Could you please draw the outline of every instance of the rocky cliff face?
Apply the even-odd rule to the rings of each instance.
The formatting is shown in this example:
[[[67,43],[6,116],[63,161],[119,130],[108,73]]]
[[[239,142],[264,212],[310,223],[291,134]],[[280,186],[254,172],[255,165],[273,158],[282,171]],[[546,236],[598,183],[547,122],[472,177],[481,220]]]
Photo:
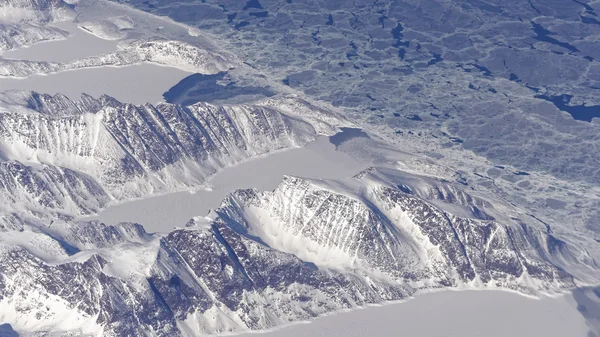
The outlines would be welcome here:
[[[192,336],[201,334],[266,328],[287,322],[315,317],[326,312],[405,297],[423,289],[451,287],[503,287],[531,293],[556,291],[573,286],[578,275],[570,273],[588,262],[569,244],[524,224],[489,221],[454,216],[437,208],[424,199],[385,184],[354,178],[342,192],[339,186],[289,177],[274,191],[241,190],[233,193],[211,217],[192,220],[187,227],[161,236],[146,234],[139,225],[127,224],[108,227],[96,222],[74,224],[58,221],[47,228],[44,233],[26,230],[2,244],[0,268],[0,320],[11,322],[17,331],[67,331],[71,333],[110,336]]]
[[[4,98],[4,107],[0,107],[0,135],[2,139],[2,151],[5,161],[0,167],[2,179],[1,185],[2,200],[10,200],[9,206],[28,201],[35,208],[44,208],[73,215],[95,212],[110,199],[123,199],[200,184],[218,169],[232,165],[250,157],[278,150],[302,145],[314,139],[317,134],[314,128],[299,115],[293,116],[276,107],[240,105],[236,106],[217,106],[201,103],[186,107],[167,104],[137,106],[121,103],[109,97],[93,98],[84,95],[80,101],[71,101],[60,95],[55,96],[15,93]]]
[[[3,203],[0,210],[3,214],[12,213],[19,213],[27,209],[33,213],[43,214],[49,210],[55,210],[68,217],[79,213],[88,214],[97,210],[110,199],[103,188],[93,179],[85,174],[62,167],[44,165],[28,166],[18,162],[1,162],[0,167],[0,189],[2,193]]]
[[[360,187],[360,192],[354,195],[335,193],[328,189],[298,178],[287,178],[274,192],[238,191],[229,198],[221,212],[250,234],[259,237],[271,247],[297,255],[304,260],[336,269],[355,271],[383,279],[400,279],[417,288],[425,286],[456,286],[463,284],[497,286],[525,290],[533,283],[535,288],[548,289],[573,286],[572,276],[563,269],[564,254],[570,255],[567,244],[544,232],[517,221],[510,223],[459,217],[443,211],[416,195],[380,184],[368,183]],[[571,261],[582,257],[569,256]],[[586,263],[581,259],[577,264]]]
[[[295,97],[272,99],[252,105],[218,106],[200,103],[186,107],[168,104],[134,106],[105,96],[97,99],[85,95],[78,101],[35,93],[9,92],[0,97],[0,129],[2,161],[0,165],[0,318],[22,333],[42,332],[102,336],[188,336],[267,328],[288,322],[312,318],[331,311],[404,298],[420,290],[447,288],[507,288],[527,293],[556,292],[600,276],[592,258],[575,244],[555,238],[547,228],[534,226],[520,217],[521,210],[466,191],[462,185],[390,169],[369,169],[347,180],[328,182],[288,177],[273,191],[240,190],[233,193],[208,217],[191,220],[187,227],[167,234],[147,234],[141,225],[126,223],[110,227],[97,222],[74,222],[74,216],[96,212],[110,201],[201,184],[213,172],[253,156],[304,144],[320,134],[331,134],[342,119]]]
[[[209,230],[177,230],[154,242],[153,260],[142,268],[146,270],[132,270],[128,280],[117,276],[110,262],[96,254],[83,260],[49,265],[21,248],[6,248],[2,253],[2,320],[13,322],[18,331],[62,330],[110,336],[142,336],[147,334],[162,336],[186,336],[246,329],[260,329],[299,319],[307,319],[329,311],[404,296],[401,287],[384,285],[369,287],[356,277],[320,270],[289,254],[278,252],[241,236],[217,221]],[[127,251],[125,247],[113,248]],[[118,266],[124,269],[132,266]]]
[[[0,92],[0,322],[9,322],[21,335],[108,336],[192,336],[268,328],[293,321],[310,319],[332,311],[405,298],[419,291],[447,288],[504,288],[530,294],[559,292],[584,283],[600,283],[600,270],[584,248],[554,236],[549,226],[534,225],[526,212],[493,197],[474,195],[459,184],[391,169],[373,168],[346,180],[325,182],[288,177],[273,191],[242,190],[231,193],[209,217],[191,219],[187,227],[164,234],[147,234],[141,225],[127,222],[111,227],[98,222],[76,222],[75,217],[96,212],[111,202],[202,185],[212,173],[251,157],[305,144],[319,135],[330,135],[348,123],[334,113],[297,97],[280,95],[248,105],[130,105],[106,96],[96,98],[85,95],[78,100],[27,92]],[[96,66],[122,66],[149,61],[205,74],[227,71],[237,64],[233,57],[200,38],[172,42],[154,30],[165,22],[137,26],[126,16],[80,23],[91,32],[105,38],[122,39],[118,51],[65,63],[0,59],[0,76],[21,77]],[[45,25],[74,15],[71,6],[60,0],[0,0],[0,51],[66,36],[66,32]],[[181,35],[193,33],[186,28]]]

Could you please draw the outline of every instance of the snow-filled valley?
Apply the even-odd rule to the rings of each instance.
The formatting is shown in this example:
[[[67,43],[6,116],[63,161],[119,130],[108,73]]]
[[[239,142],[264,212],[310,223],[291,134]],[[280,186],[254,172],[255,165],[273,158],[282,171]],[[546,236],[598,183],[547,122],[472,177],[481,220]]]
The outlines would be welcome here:
[[[210,210],[218,208],[223,199],[230,193],[237,189],[254,188],[261,190],[274,190],[285,175],[319,179],[335,179],[350,177],[367,168],[367,163],[339,151],[335,151],[335,146],[330,143],[326,137],[320,137],[300,148],[287,150],[266,156],[251,159],[218,172],[207,181],[209,188],[192,191],[176,192],[110,206],[103,210],[98,215],[78,219],[82,221],[98,220],[109,225],[115,225],[121,222],[137,222],[143,225],[147,232],[169,232],[175,227],[182,227],[193,217],[207,215]]]
[[[577,337],[587,336],[588,329],[582,317],[573,309],[574,303],[572,299],[562,298],[552,298],[532,299],[512,293],[491,291],[464,291],[462,292],[441,292],[422,294],[405,302],[365,308],[359,310],[326,316],[304,324],[300,323],[263,333],[252,333],[239,335],[245,337],[299,337],[303,336],[322,337],[389,337],[393,336],[448,337],[504,337],[508,336],[519,337],[539,336],[558,337],[570,336]]]
[[[65,32],[68,36],[62,39],[51,40],[36,44],[6,51],[0,55],[4,58],[36,61],[59,62],[66,62],[75,60],[86,57],[97,56],[117,50],[117,41],[113,40],[105,40],[94,35],[79,27],[76,23],[68,21],[54,23],[49,27],[58,29]]]
[[[0,90],[29,90],[51,94],[63,94],[76,101],[82,94],[88,94],[97,97],[105,94],[120,100],[130,102],[134,104],[155,103],[164,102],[162,95],[169,88],[188,75],[189,73],[179,69],[151,64],[139,64],[120,67],[110,67],[110,66],[72,70],[44,75],[36,75],[26,78],[0,78]]]
[[[264,336],[594,336],[600,328],[595,315],[600,309],[599,239],[593,205],[600,205],[600,189],[586,179],[573,181],[544,169],[523,171],[510,164],[498,165],[452,134],[458,121],[446,105],[431,118],[397,112],[393,116],[425,124],[445,113],[448,120],[432,129],[380,122],[386,120],[377,93],[367,95],[372,107],[360,111],[363,102],[352,95],[364,91],[351,74],[344,88],[314,83],[314,91],[298,85],[334,63],[312,62],[313,70],[297,72],[295,58],[279,58],[276,51],[268,62],[257,64],[251,45],[263,43],[261,26],[253,37],[243,28],[256,18],[270,19],[266,1],[248,0],[244,7],[205,1],[186,4],[130,1],[82,0],[76,2],[0,0],[0,334],[27,336],[192,336],[254,333],[266,329]],[[468,88],[481,88],[489,76],[466,71],[454,77],[439,55],[428,66],[440,63],[433,86],[443,82],[438,97],[411,85],[405,91],[419,97],[414,100],[414,111],[443,105],[418,101],[442,98],[448,103],[473,100],[455,89],[470,76],[478,77]],[[343,29],[340,6],[307,41],[288,43],[286,52],[319,42],[309,56],[336,45],[342,38],[325,39],[337,29],[352,30],[365,23],[357,19]],[[404,41],[402,25],[392,27],[383,13],[370,32],[375,47],[389,27],[397,47],[415,44]],[[379,76],[376,64],[368,62],[352,66],[366,82]],[[507,98],[528,102],[524,89],[499,80]],[[295,21],[285,17],[302,4],[290,1],[282,5],[281,28]],[[231,29],[215,24],[216,17],[229,12],[222,21],[244,20]],[[560,125],[587,131],[593,124],[570,120]],[[309,27],[321,20],[307,15],[302,21]],[[358,56],[348,52],[339,67]],[[354,92],[340,100],[336,96],[345,89]],[[282,77],[285,63],[295,75]],[[268,52],[281,41],[268,39]],[[387,82],[380,91],[404,84]],[[412,74],[397,67],[391,73]],[[530,125],[541,122],[531,113]],[[298,38],[288,30],[284,39]],[[390,106],[398,98],[390,94]]]

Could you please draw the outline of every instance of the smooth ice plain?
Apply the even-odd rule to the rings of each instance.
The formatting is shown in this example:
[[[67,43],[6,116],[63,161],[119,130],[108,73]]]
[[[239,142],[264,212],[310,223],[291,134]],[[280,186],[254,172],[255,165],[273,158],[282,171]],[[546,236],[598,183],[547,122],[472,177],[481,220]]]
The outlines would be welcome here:
[[[0,91],[11,90],[29,90],[53,95],[59,93],[63,94],[73,100],[77,100],[84,93],[97,97],[104,94],[111,96],[122,102],[137,104],[165,102],[162,94],[192,73],[175,68],[148,63],[139,64],[120,67],[107,66],[94,68],[84,68],[64,71],[43,75],[36,75],[26,78],[16,78],[0,77]],[[60,28],[69,31],[72,35],[66,39],[39,43],[30,47],[26,47],[3,53],[1,57],[28,60],[66,62],[73,61],[80,58],[105,54],[112,52],[116,49],[117,42],[101,39],[79,28],[72,22],[62,22],[54,25]]]
[[[122,67],[111,67],[89,68],[65,71],[42,76],[38,75],[23,79],[7,78],[0,78],[0,91],[15,89],[20,90],[30,90],[42,93],[53,94],[61,93],[76,101],[83,92],[97,98],[104,93],[122,102],[137,104],[149,103],[154,104],[164,101],[162,94],[190,73],[174,68],[145,63]]]
[[[345,153],[336,150],[334,145],[330,142],[328,137],[321,137],[301,148],[292,149],[249,160],[240,164],[220,171],[209,180],[212,190],[200,190],[192,193],[187,191],[167,194],[118,204],[105,209],[95,216],[83,218],[79,220],[99,220],[110,226],[122,222],[134,222],[142,224],[147,232],[168,232],[177,226],[182,227],[192,218],[196,216],[204,216],[212,209],[218,208],[224,198],[231,192],[237,189],[254,188],[264,191],[275,189],[285,175],[316,179],[336,179],[349,177],[366,168],[367,164],[355,160]]]
[[[554,337],[587,337],[588,328],[584,320],[567,296],[536,299],[510,292],[485,290],[486,291],[445,291],[422,294],[406,302],[370,307],[363,309],[325,316],[306,323],[295,324],[265,333],[251,333],[239,335],[238,337],[299,337],[303,336],[320,337],[458,337],[531,337],[535,336]]]
[[[81,29],[73,22],[66,21],[62,22],[53,23],[52,26],[68,31],[71,35],[67,39],[38,43],[29,47],[25,47],[14,50],[4,52],[1,56],[8,59],[16,59],[36,61],[57,62],[67,62],[76,60],[81,58],[100,55],[117,50],[117,41],[102,39]]]

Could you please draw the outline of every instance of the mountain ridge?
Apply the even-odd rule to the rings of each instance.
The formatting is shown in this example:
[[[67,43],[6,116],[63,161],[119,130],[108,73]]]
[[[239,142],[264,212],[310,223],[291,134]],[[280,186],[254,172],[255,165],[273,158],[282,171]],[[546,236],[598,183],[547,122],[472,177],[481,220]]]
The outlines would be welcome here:
[[[273,191],[239,190],[231,194],[219,208],[206,217],[195,218],[185,227],[160,235],[147,235],[141,226],[132,224],[105,226],[97,222],[71,224],[67,221],[53,224],[54,238],[64,247],[71,247],[62,262],[47,263],[20,246],[3,245],[2,282],[4,297],[0,302],[13,308],[24,318],[43,308],[42,302],[26,301],[15,292],[15,280],[7,275],[27,275],[26,287],[46,287],[45,293],[53,294],[54,279],[35,285],[36,273],[75,276],[81,283],[67,285],[69,289],[57,303],[64,306],[82,322],[95,321],[103,335],[137,335],[178,336],[269,328],[287,322],[306,319],[331,311],[401,299],[423,290],[451,288],[466,289],[480,288],[509,289],[533,295],[566,291],[581,282],[562,268],[565,261],[571,266],[588,268],[589,260],[570,244],[523,224],[500,224],[494,221],[462,218],[441,211],[419,197],[381,184],[377,186],[367,183],[371,204],[361,202],[362,196],[341,195],[301,178],[288,177]],[[296,232],[331,251],[350,248],[354,263],[333,268],[331,264],[308,258],[295,250],[293,245],[278,244],[257,227],[269,228],[267,215],[277,218],[278,202],[287,202],[292,214],[298,214],[298,221],[315,222]],[[351,244],[330,240],[344,235],[323,236],[318,223],[325,225],[323,212],[336,212],[338,222],[347,220],[348,232],[363,232],[359,237],[346,236]],[[14,325],[22,331],[32,331],[57,318],[43,315],[39,325]],[[368,214],[369,221],[353,221],[352,209]],[[127,306],[118,292],[136,299]],[[261,208],[263,217],[260,221],[249,213],[259,214],[255,208]],[[361,239],[370,243],[368,251],[361,249]],[[83,300],[94,305],[83,307],[74,305]],[[299,199],[280,197],[287,193],[297,194]],[[317,211],[319,218],[306,213],[309,208]],[[27,255],[28,264],[14,264]],[[129,309],[115,311],[117,302]],[[294,222],[283,222],[281,226],[297,227]],[[319,195],[334,205],[318,202]],[[415,246],[419,254],[408,254]],[[576,274],[580,274],[582,269],[570,268]],[[430,226],[445,221],[447,226]],[[442,218],[435,221],[428,212]],[[38,308],[20,312],[18,308]],[[335,221],[328,231],[335,232]],[[6,273],[10,267],[17,273]]]

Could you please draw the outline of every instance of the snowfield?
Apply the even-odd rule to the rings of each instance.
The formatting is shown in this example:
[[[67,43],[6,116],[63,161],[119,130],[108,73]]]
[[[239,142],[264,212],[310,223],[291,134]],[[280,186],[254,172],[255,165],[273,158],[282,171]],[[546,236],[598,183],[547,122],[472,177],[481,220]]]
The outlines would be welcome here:
[[[31,90],[51,94],[63,94],[73,100],[78,100],[83,93],[97,97],[105,94],[120,100],[129,102],[133,104],[156,103],[164,102],[162,95],[169,88],[191,73],[176,68],[160,66],[153,64],[137,64],[121,67],[105,67],[85,68],[54,73],[47,75],[36,75],[25,78],[0,78],[0,90]],[[115,81],[116,77],[120,81]]]
[[[291,149],[261,157],[251,159],[218,172],[207,181],[209,188],[171,193],[110,206],[93,216],[77,219],[83,221],[98,220],[109,225],[115,225],[121,222],[140,222],[148,232],[167,232],[177,227],[182,227],[193,217],[207,215],[210,210],[218,208],[222,201],[229,193],[242,188],[257,188],[263,190],[272,190],[280,183],[284,176],[291,175],[317,179],[333,179],[351,176],[366,168],[366,163],[362,163],[355,158],[335,150],[326,137],[320,137],[300,148]]]
[[[574,300],[566,297],[535,299],[521,296],[517,294],[499,291],[462,291],[458,292],[440,292],[421,294],[405,302],[370,307],[354,311],[329,315],[306,323],[295,324],[264,333],[243,334],[239,337],[299,337],[303,336],[322,337],[362,337],[366,336],[379,337],[408,336],[431,337],[479,337],[483,335],[490,337],[501,337],[510,336],[519,337],[538,336],[561,337],[565,336],[582,337],[587,336],[588,329],[582,317],[574,310]]]

